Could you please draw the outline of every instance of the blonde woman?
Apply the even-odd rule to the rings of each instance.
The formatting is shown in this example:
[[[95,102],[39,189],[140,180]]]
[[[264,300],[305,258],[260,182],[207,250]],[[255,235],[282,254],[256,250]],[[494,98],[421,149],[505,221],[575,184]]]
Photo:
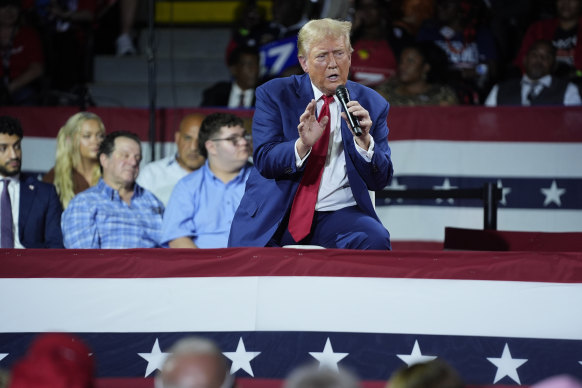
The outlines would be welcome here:
[[[101,176],[98,157],[97,158],[99,147],[105,136],[105,127],[100,117],[93,113],[87,112],[79,112],[69,118],[65,125],[60,129],[57,138],[56,164],[43,178],[44,182],[54,183],[64,210],[76,194],[96,184]]]

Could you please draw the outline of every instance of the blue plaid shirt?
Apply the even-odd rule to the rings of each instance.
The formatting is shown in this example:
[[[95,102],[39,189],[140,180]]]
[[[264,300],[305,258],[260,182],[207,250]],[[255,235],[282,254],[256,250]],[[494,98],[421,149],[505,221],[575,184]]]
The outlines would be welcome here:
[[[65,248],[104,248],[108,249],[157,247],[160,245],[162,218],[164,206],[152,193],[135,184],[133,197],[130,206],[122,200],[118,192],[110,187],[101,179],[96,186],[90,188],[80,193],[74,197],[63,214],[61,223]]]

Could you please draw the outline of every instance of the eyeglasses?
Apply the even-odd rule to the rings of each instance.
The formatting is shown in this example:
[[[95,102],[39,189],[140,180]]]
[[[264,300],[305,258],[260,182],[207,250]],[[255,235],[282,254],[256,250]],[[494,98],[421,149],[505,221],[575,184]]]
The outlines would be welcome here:
[[[238,145],[241,141],[243,139],[249,142],[252,138],[250,134],[245,134],[243,135],[235,135],[225,138],[209,139],[212,141],[231,141],[234,146]]]

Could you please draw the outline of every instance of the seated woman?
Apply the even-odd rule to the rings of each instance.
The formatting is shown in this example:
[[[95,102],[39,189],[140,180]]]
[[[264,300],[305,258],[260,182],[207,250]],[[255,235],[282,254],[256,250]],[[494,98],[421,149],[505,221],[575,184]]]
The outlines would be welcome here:
[[[457,105],[458,101],[455,93],[450,87],[436,82],[445,78],[442,72],[439,72],[437,62],[443,61],[432,61],[432,54],[439,54],[439,49],[430,43],[418,43],[407,46],[402,50],[398,63],[397,74],[386,82],[378,86],[376,89],[392,106],[405,105],[438,105],[442,106],[453,105]]]
[[[79,112],[69,118],[65,125],[60,129],[57,138],[56,164],[43,178],[44,182],[54,183],[64,210],[76,194],[96,184],[101,176],[98,154],[99,147],[105,136],[105,127],[100,117],[93,113],[87,112]]]

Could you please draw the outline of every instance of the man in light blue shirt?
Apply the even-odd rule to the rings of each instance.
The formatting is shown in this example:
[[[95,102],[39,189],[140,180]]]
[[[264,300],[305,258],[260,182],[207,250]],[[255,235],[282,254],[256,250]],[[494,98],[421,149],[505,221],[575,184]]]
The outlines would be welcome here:
[[[64,244],[66,248],[106,248],[110,249],[158,247],[160,243],[161,228],[164,206],[153,194],[135,183],[138,174],[141,157],[141,146],[139,138],[131,132],[117,131],[107,135],[100,146],[98,155],[103,174],[98,184],[76,195],[72,200],[62,216],[62,225]]]
[[[164,214],[162,229],[162,245],[174,248],[221,248],[227,246],[230,227],[236,210],[244,193],[246,181],[250,172],[250,165],[248,161],[250,154],[250,139],[244,128],[242,119],[229,113],[215,113],[207,116],[202,122],[199,135],[199,143],[200,153],[207,158],[206,163],[199,169],[181,179],[175,186]]]

